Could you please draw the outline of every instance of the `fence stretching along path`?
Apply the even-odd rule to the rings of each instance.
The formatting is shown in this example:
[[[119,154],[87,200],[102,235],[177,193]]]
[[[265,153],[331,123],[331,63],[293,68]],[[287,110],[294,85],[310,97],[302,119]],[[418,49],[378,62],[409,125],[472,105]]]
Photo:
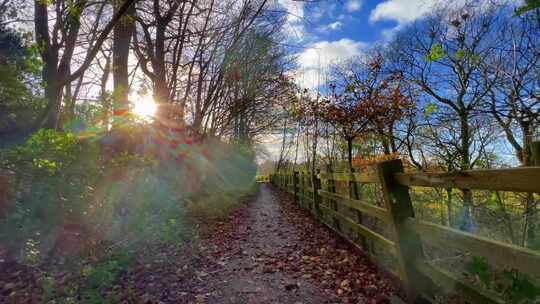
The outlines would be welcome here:
[[[430,263],[424,255],[422,241],[436,241],[452,248],[469,251],[472,255],[486,258],[492,264],[511,268],[537,279],[540,274],[540,254],[536,252],[444,226],[415,219],[413,207],[409,193],[409,186],[444,188],[473,189],[540,193],[540,167],[536,167],[467,171],[447,173],[404,173],[401,160],[393,160],[376,164],[364,173],[334,173],[328,168],[313,176],[305,172],[279,172],[271,176],[271,183],[293,195],[295,202],[299,203],[330,228],[343,235],[342,227],[347,226],[362,237],[361,244],[357,244],[366,250],[366,240],[383,246],[397,261],[397,272],[387,269],[401,280],[405,291],[408,303],[415,303],[423,299],[430,299],[437,290],[459,294],[467,301],[473,303],[506,303],[497,294],[474,286],[461,280],[457,276]],[[358,199],[350,189],[358,184],[380,184],[383,192],[384,208],[370,204]],[[387,224],[393,237],[389,239],[362,224],[362,213],[376,218]],[[335,181],[348,182],[350,196],[346,197],[336,193]],[[359,212],[360,216],[354,219],[340,211],[345,207]],[[322,204],[323,198],[327,204]]]

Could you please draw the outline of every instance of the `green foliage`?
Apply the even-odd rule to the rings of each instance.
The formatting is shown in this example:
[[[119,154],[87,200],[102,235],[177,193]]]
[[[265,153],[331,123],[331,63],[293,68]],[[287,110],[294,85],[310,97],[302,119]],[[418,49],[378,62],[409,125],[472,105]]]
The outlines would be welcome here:
[[[433,44],[430,51],[431,52],[426,55],[426,60],[432,62],[441,59],[447,55],[446,51],[444,50],[442,45],[437,43],[435,44]]]
[[[40,97],[35,94],[40,90],[39,82],[34,80],[41,73],[42,63],[38,48],[34,46],[26,46],[32,38],[28,33],[22,34],[11,29],[6,28],[0,25],[0,132],[4,132],[9,133],[25,127],[29,121],[33,121],[43,106]]]
[[[216,220],[220,220],[226,217],[232,212],[242,206],[242,202],[248,197],[255,194],[257,190],[257,185],[253,183],[246,192],[230,191],[224,191],[209,193],[203,197],[199,197],[196,201],[189,201],[187,207],[187,212],[190,218],[193,218],[199,221],[206,222],[212,222]]]
[[[33,75],[38,76],[41,72],[44,64],[42,59],[40,55],[40,50],[37,44],[33,43],[29,48],[27,48],[26,56],[24,58],[24,65],[27,71]]]
[[[99,148],[94,144],[80,141],[72,133],[62,133],[51,130],[40,130],[34,134],[23,144],[9,150],[3,151],[0,155],[0,166],[15,172],[17,177],[16,190],[20,195],[8,217],[0,225],[0,240],[4,240],[16,248],[31,242],[34,247],[34,251],[44,253],[51,244],[47,240],[56,234],[65,221],[84,218],[87,211],[87,201],[93,196],[94,186],[102,175],[102,168],[99,161]]]
[[[39,3],[43,5],[48,6],[52,5],[54,2],[54,0],[38,0]]]
[[[456,50],[455,57],[459,60],[460,60],[466,56],[464,55],[466,55],[464,50],[458,50],[457,52]]]
[[[82,10],[78,3],[74,2],[76,1],[70,0],[72,1],[68,1],[68,12],[69,16],[78,22],[79,19],[82,12]]]
[[[465,270],[469,273],[478,276],[481,282],[486,288],[490,286],[491,280],[491,268],[487,260],[483,257],[472,257],[472,260],[468,262],[465,266]]]
[[[428,117],[435,111],[436,111],[438,107],[437,104],[432,102],[432,103],[427,104],[424,110],[424,114]]]
[[[465,266],[466,272],[479,280],[482,287],[496,292],[502,296],[504,300],[508,301],[510,303],[534,303],[540,295],[540,288],[534,284],[531,278],[514,270],[508,270],[498,271],[491,266],[485,258],[481,257],[473,257],[472,260],[468,261]]]
[[[124,250],[116,250],[104,249],[99,256],[91,255],[86,255],[72,258],[66,265],[69,271],[64,278],[58,279],[48,273],[43,273],[37,278],[37,282],[43,291],[43,296],[45,300],[62,303],[82,303],[86,304],[117,303],[121,301],[119,295],[114,291],[114,287],[122,275],[128,271],[133,259],[133,255]]]
[[[348,84],[345,89],[345,93],[354,93],[354,92],[356,88],[354,84]]]
[[[110,287],[121,272],[125,271],[128,267],[131,259],[129,255],[124,252],[114,252],[97,261],[94,261],[82,267],[81,273],[85,280],[85,287],[101,290]]]
[[[178,159],[164,166],[151,156],[126,151],[114,152],[102,148],[99,141],[81,139],[72,133],[42,129],[32,135],[25,143],[0,153],[0,166],[16,173],[14,191],[19,195],[5,220],[0,223],[0,241],[5,241],[15,252],[37,252],[27,258],[36,264],[49,253],[56,239],[67,224],[76,223],[90,235],[99,235],[101,240],[121,241],[127,244],[142,242],[158,242],[181,243],[191,236],[191,230],[186,222],[185,200],[198,200],[208,212],[200,212],[208,217],[222,216],[237,203],[238,196],[246,192],[254,180],[256,169],[253,150],[247,146],[226,144],[218,142],[191,145],[184,151],[178,150],[174,153],[184,153],[185,157],[180,166],[176,166]],[[135,129],[129,129],[128,141],[137,142],[143,135]],[[218,195],[206,200],[207,193],[193,188],[212,189]],[[194,184],[194,174],[199,181]],[[224,176],[235,176],[224,180]]]
[[[16,147],[14,151],[17,158],[21,161],[27,161],[31,160],[33,169],[39,174],[42,169],[49,175],[53,175],[73,164],[79,154],[80,155],[85,147],[77,140],[73,134],[69,133],[61,133],[48,129],[43,129],[32,135],[24,145]]]
[[[153,158],[148,156],[140,155],[133,154],[126,151],[122,151],[111,160],[110,164],[112,167],[116,167],[120,168],[125,167],[136,167],[138,168],[153,167],[157,166],[157,161]]]
[[[116,182],[113,186],[108,188],[99,211],[98,222],[105,220],[104,224],[112,225],[108,233],[108,238],[114,240],[122,240],[132,244],[138,242],[158,242],[163,241],[176,243],[184,240],[189,236],[184,217],[184,207],[178,200],[178,185],[165,181],[157,168],[139,168],[127,173],[128,177]],[[124,210],[122,216],[115,217],[119,210]]]
[[[516,14],[517,16],[525,14],[533,10],[536,10],[540,8],[540,0],[525,0],[525,5],[522,6],[516,9]]]

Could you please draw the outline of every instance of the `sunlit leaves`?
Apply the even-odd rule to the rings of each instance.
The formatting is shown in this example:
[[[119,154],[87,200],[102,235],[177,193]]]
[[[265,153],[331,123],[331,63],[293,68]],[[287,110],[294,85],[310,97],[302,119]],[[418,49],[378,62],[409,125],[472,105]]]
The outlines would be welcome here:
[[[353,159],[353,166],[361,168],[366,169],[370,166],[376,163],[396,159],[400,158],[398,157],[400,156],[396,153],[390,153],[392,154],[388,154],[366,155],[356,155]]]
[[[48,6],[52,5],[54,2],[54,0],[37,0],[41,5]]]
[[[334,125],[344,138],[350,140],[368,134],[383,134],[387,128],[392,126],[411,110],[413,103],[412,98],[405,91],[403,77],[398,73],[392,73],[384,70],[385,58],[379,54],[367,58],[363,62],[347,67],[353,72],[344,78],[344,83],[333,84],[331,88],[330,101],[322,115],[325,121]]]
[[[430,51],[426,56],[426,60],[431,62],[439,60],[446,56],[447,54],[442,45],[437,43],[435,44],[433,44]]]
[[[34,158],[33,161],[33,165],[38,168],[41,169],[43,169],[52,175],[56,172],[57,168],[57,164],[55,161],[47,160],[49,159],[38,158]]]
[[[72,0],[68,2],[68,6],[67,8],[69,16],[75,20],[79,20],[80,17],[82,12],[82,8],[81,8],[80,4]]]
[[[463,50],[460,50],[456,51],[455,55],[456,59],[460,60],[465,57],[465,51]]]
[[[429,117],[438,107],[436,103],[428,103],[424,109],[424,112],[425,116]]]

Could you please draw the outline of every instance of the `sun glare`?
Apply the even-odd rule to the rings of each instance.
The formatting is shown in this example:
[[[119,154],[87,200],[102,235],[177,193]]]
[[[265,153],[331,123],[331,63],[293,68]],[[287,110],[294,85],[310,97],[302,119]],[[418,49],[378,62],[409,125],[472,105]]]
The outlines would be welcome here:
[[[152,96],[141,96],[137,98],[136,98],[133,104],[134,105],[133,109],[133,113],[141,117],[142,118],[148,119],[154,117],[156,113],[157,107],[157,106]]]

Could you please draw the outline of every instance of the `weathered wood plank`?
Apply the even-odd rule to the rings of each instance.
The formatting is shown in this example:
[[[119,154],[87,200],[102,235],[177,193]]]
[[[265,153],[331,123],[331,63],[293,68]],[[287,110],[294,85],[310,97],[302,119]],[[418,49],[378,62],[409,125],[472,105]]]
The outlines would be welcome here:
[[[391,214],[389,225],[395,237],[396,250],[398,263],[402,277],[404,288],[407,298],[407,302],[411,304],[416,303],[423,297],[419,292],[427,287],[432,283],[425,279],[415,266],[415,261],[420,260],[425,260],[421,239],[415,231],[406,228],[404,224],[407,219],[415,217],[408,187],[397,183],[393,178],[395,175],[403,172],[403,166],[401,160],[391,160],[377,164],[377,170],[382,189],[385,207]]]
[[[477,256],[481,256],[486,258],[492,263],[504,267],[511,267],[523,273],[536,277],[540,274],[540,255],[534,251],[490,239],[444,226],[426,222],[411,218],[406,221],[407,228],[414,230],[424,238],[451,247],[456,247],[462,250],[467,251]]]
[[[322,190],[319,190],[319,195],[328,198],[332,199],[343,205],[348,207],[378,218],[386,222],[389,220],[389,214],[387,210],[383,208],[366,203],[359,200],[356,200],[341,196],[337,194]]]
[[[350,227],[356,232],[365,236],[372,239],[389,250],[389,252],[395,255],[396,254],[395,250],[395,246],[394,242],[390,240],[378,233],[364,226],[354,222],[354,221],[346,216],[327,207],[322,205],[318,206],[329,214],[338,218],[345,223]]]
[[[337,173],[321,172],[318,176],[322,179],[332,180],[337,181],[343,181],[363,183],[375,183],[379,182],[378,177],[375,173],[347,173],[349,172],[341,173]]]
[[[307,187],[302,188],[304,189],[304,191],[308,192],[313,193],[313,188],[309,187],[305,186]]]
[[[522,168],[496,169],[490,170],[477,170],[456,172],[440,173],[428,173],[424,172],[416,173],[400,173],[395,175],[395,179],[398,183],[409,186],[420,186],[444,188],[475,189],[524,192],[533,192],[540,193],[540,167],[524,167]]]
[[[313,201],[313,197],[309,195],[305,195],[301,193],[298,194],[298,196],[310,201]]]
[[[416,264],[417,268],[425,275],[431,279],[435,284],[446,292],[458,294],[471,303],[493,303],[502,304],[507,303],[495,294],[486,290],[467,284],[458,279],[454,274],[430,264],[426,262],[418,261]]]

